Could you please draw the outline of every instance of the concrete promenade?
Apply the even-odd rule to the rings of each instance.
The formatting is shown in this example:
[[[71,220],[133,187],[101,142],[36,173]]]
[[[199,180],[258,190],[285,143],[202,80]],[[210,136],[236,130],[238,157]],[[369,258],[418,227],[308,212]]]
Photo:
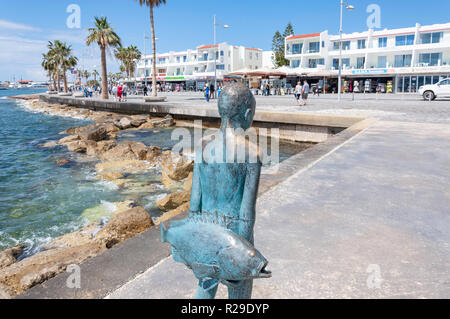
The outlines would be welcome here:
[[[450,298],[450,125],[379,121],[344,143],[338,145],[327,154],[309,166],[300,168],[298,172],[260,197],[257,209],[256,244],[270,262],[269,269],[273,271],[273,279],[255,281],[254,298]],[[167,258],[110,294],[106,298],[193,298],[196,282],[191,272]],[[227,297],[223,286],[218,293],[220,298]]]

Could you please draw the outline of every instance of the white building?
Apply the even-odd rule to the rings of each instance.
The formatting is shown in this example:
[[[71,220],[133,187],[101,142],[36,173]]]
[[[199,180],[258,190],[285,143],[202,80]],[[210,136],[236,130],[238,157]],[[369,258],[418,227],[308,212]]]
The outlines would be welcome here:
[[[221,81],[225,80],[228,74],[243,68],[257,69],[262,67],[263,59],[262,50],[240,46],[233,46],[226,43],[222,43],[217,45],[201,45],[195,50],[189,50],[181,52],[172,52],[161,54],[157,54],[156,69],[158,82],[174,83],[186,85],[188,89],[196,88],[201,89],[205,83],[213,81],[215,74],[215,69],[214,56],[215,56],[217,68],[217,79]],[[137,76],[139,81],[145,81],[146,77],[148,82],[152,82],[152,75],[153,55],[142,58],[137,65]]]
[[[408,28],[376,31],[370,30],[365,32],[348,34],[343,34],[342,53],[343,76],[346,81],[344,88],[349,86],[358,80],[364,87],[369,79],[372,89],[378,85],[392,84],[394,92],[403,93],[412,93],[417,91],[420,86],[437,82],[442,79],[450,76],[450,23],[437,25],[423,26],[418,24],[414,27]],[[329,35],[328,30],[320,33],[290,36],[285,39],[286,51],[286,57],[290,62],[291,68],[299,68],[306,74],[317,74],[319,70],[327,70],[331,78],[337,78],[339,62],[339,35]],[[331,86],[335,85],[337,81],[327,83]]]

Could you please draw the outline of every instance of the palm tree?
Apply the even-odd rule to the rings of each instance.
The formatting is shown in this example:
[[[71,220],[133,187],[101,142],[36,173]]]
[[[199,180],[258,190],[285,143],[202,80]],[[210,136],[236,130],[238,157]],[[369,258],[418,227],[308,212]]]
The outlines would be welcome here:
[[[95,17],[95,28],[88,28],[89,33],[86,42],[89,47],[92,43],[96,43],[99,45],[101,53],[102,77],[102,99],[108,99],[108,77],[106,55],[106,50],[110,47],[121,47],[121,39],[115,32],[108,22],[106,17],[100,17],[102,18]]]
[[[89,78],[90,78],[91,75],[89,71],[85,70],[84,72],[83,70],[82,76],[86,79],[86,83],[87,83]]]
[[[58,67],[58,84],[59,82],[59,71],[63,71],[62,72],[64,83],[64,91],[66,94],[68,90],[67,79],[67,70],[77,65],[78,59],[72,55],[72,47],[64,42],[58,41],[60,40],[55,40],[54,43],[49,42],[49,47],[51,47],[51,51],[54,58]]]
[[[154,25],[154,19],[153,8],[158,7],[162,4],[166,4],[166,0],[137,0],[141,6],[145,5],[150,8],[151,31],[152,37],[153,60],[152,84],[152,93],[155,98],[157,95],[156,83],[157,79],[156,74],[156,41]]]
[[[99,76],[99,74],[97,70],[95,70],[92,72],[92,76],[94,76],[94,80],[96,84],[97,82],[97,76]]]
[[[47,52],[49,53],[43,54],[42,66],[47,73],[47,75],[51,83],[53,80],[53,90],[55,91],[57,90],[56,81],[56,74],[58,73],[55,60],[53,57],[52,52]]]

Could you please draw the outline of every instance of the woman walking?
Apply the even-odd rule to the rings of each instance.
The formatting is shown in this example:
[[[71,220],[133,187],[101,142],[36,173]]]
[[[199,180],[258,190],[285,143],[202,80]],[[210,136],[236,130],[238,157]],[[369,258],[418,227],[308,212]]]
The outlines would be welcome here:
[[[297,86],[295,88],[295,97],[297,101],[297,105],[300,106],[301,106],[302,89],[302,87],[301,82],[298,82]]]

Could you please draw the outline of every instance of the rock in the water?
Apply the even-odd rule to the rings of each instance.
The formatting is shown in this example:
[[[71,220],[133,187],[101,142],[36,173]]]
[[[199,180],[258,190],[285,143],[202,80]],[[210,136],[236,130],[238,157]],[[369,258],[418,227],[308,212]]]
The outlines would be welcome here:
[[[137,160],[146,160],[147,156],[148,148],[142,143],[135,142],[129,141],[122,141],[113,148],[104,153],[100,155],[100,158],[105,161],[116,161]]]
[[[88,140],[98,142],[104,140],[108,132],[104,126],[99,126],[91,129],[87,130],[81,134],[80,135],[81,139],[86,140]]]
[[[18,246],[13,247],[0,252],[0,269],[11,265],[16,262],[17,259],[23,251],[23,249],[26,247],[22,245],[18,245]]]
[[[53,148],[57,146],[59,144],[55,141],[51,141],[47,142],[40,147],[44,148]]]
[[[151,146],[147,148],[146,160],[150,162],[152,162],[156,160],[162,155],[161,148],[157,146]]]
[[[147,122],[145,123],[138,128],[141,129],[154,129],[155,127],[155,125],[154,124],[150,122]]]
[[[71,135],[69,136],[68,136],[59,140],[58,143],[58,144],[63,145],[67,145],[69,143],[80,140],[80,136],[78,135]]]
[[[120,131],[120,127],[119,129],[114,123],[107,123],[103,125],[105,128],[108,134],[109,133],[113,133],[118,132]]]
[[[96,165],[96,170],[98,173],[111,172],[120,172],[125,174],[127,173],[132,174],[141,172],[149,169],[155,166],[154,164],[143,162],[145,161],[133,160],[128,160],[124,161],[110,161],[102,163]]]
[[[96,176],[97,178],[102,179],[109,181],[113,181],[115,180],[124,178],[124,176],[122,173],[118,172],[109,172],[101,174],[100,174]]]
[[[8,267],[2,269],[0,273],[0,284],[7,287],[14,295],[18,295],[35,286],[65,271],[68,266],[74,264],[80,264],[87,259],[95,256],[106,250],[105,246],[97,243],[93,243],[74,247],[53,249],[45,251],[15,263]]]
[[[155,127],[171,127],[175,125],[175,122],[172,116],[171,115],[167,115],[164,119],[156,119],[151,121],[151,122],[154,126]]]
[[[131,120],[129,118],[123,117],[125,118],[122,118],[118,124],[119,124],[118,126],[123,130],[128,129],[132,127]]]
[[[186,203],[190,201],[190,192],[185,191],[174,193],[168,195],[164,198],[156,202],[159,209],[166,211],[169,211],[177,208]]]
[[[95,237],[95,241],[104,244],[108,249],[143,232],[149,229],[153,224],[152,220],[148,212],[143,207],[137,207],[118,214],[112,219],[108,223]]]
[[[146,160],[148,149],[146,145],[142,143],[138,142],[140,143],[134,143],[130,144],[133,152],[139,160]]]
[[[57,161],[57,165],[60,166],[64,166],[69,165],[73,162],[67,159],[61,159]]]
[[[136,128],[137,128],[146,123],[147,123],[147,119],[136,119],[131,121],[131,125]]]
[[[191,172],[193,171],[194,167],[194,161],[190,160],[183,156],[176,154],[171,153],[173,152],[165,152],[162,157],[161,164],[162,169],[167,175],[171,179],[176,181],[180,181],[188,177]]]

